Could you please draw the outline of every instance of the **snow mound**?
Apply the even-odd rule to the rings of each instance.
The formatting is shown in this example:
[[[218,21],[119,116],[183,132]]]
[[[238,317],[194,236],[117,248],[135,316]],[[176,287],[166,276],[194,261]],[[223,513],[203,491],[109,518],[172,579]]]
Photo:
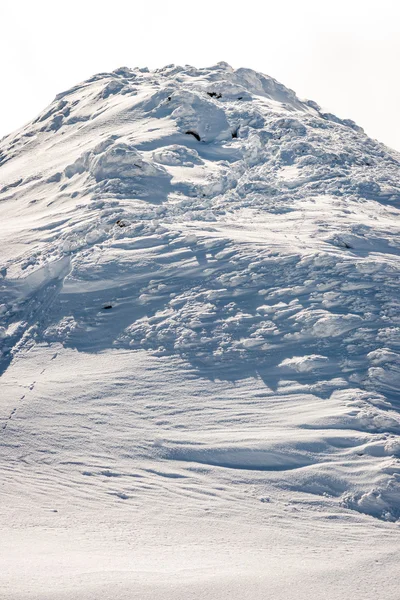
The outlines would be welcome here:
[[[293,494],[326,510],[364,514],[390,522],[400,519],[399,465],[400,405],[399,237],[400,155],[369,138],[355,123],[322,112],[316,102],[300,100],[295,93],[266,75],[220,63],[207,69],[171,65],[158,70],[120,68],[112,73],[101,73],[62,93],[36,120],[0,141],[0,218],[2,223],[0,264],[0,367],[11,391],[0,415],[7,457],[0,467],[6,473],[17,467],[9,485],[16,497],[25,472],[31,496],[38,497],[43,480],[55,495],[71,477],[85,505],[86,486],[93,486],[95,502],[135,502],[138,497],[153,502],[160,476],[167,496],[189,500],[207,494],[233,513],[250,489],[256,498]],[[29,447],[29,462],[21,464],[19,446]],[[43,452],[39,438],[46,444],[46,472],[42,479]],[[26,388],[16,401],[16,382],[22,379]],[[66,373],[79,372],[79,381],[64,381]],[[144,489],[134,488],[132,471]],[[60,482],[47,468],[57,470]]]
[[[171,97],[171,108],[173,111],[171,115],[176,122],[181,132],[188,134],[197,135],[201,141],[208,142],[214,142],[226,140],[232,137],[224,110],[208,99],[194,93],[182,92],[174,92]]]

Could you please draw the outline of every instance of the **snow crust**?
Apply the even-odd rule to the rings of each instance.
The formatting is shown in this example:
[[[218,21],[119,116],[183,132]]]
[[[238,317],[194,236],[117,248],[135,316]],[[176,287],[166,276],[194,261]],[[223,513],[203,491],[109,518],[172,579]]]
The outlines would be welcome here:
[[[295,553],[305,555],[315,597],[344,598],[354,577],[343,557],[330,557],[342,579],[330,578],[326,551],[334,543],[357,554],[360,577],[353,598],[372,599],[370,584],[394,574],[400,514],[400,347],[399,252],[400,155],[366,136],[354,122],[323,113],[315,102],[300,100],[293,92],[266,75],[220,63],[210,69],[170,66],[154,71],[124,68],[97,75],[61,94],[35,121],[0,141],[0,368],[3,375],[0,408],[0,467],[3,495],[0,508],[8,524],[4,538],[13,551],[1,555],[7,599],[48,598],[107,598],[116,581],[122,586],[112,597],[189,598],[213,592],[217,598],[265,598],[265,589],[274,589],[275,598],[311,598]],[[92,580],[75,589],[73,569],[55,579],[34,549],[38,541],[62,556],[61,542],[47,541],[46,529],[71,530],[71,557],[92,572],[96,532],[101,531],[130,576],[118,579],[107,570],[108,554],[100,552],[98,568],[105,574],[97,590]],[[173,546],[180,557],[183,536],[189,536],[193,563],[188,581],[175,578],[178,562],[168,562],[168,534],[175,530]],[[142,568],[125,563],[133,513],[140,522],[136,551]],[[15,570],[19,543],[36,557],[25,579],[19,580]],[[292,591],[269,569],[260,570],[260,555],[290,572]],[[242,554],[232,554],[228,572],[221,568],[229,548],[245,543],[253,548],[241,573]],[[303,540],[314,530],[320,573]],[[165,571],[146,562],[152,551],[166,564]],[[381,597],[397,599],[396,588],[388,586]],[[385,568],[378,573],[374,561],[385,555]],[[375,538],[375,556],[365,539]],[[213,556],[212,533],[220,540]],[[83,538],[86,557],[78,560]]]

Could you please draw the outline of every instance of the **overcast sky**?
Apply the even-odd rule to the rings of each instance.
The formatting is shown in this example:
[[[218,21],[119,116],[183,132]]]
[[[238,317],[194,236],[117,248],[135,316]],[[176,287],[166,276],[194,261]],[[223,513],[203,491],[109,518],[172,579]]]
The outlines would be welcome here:
[[[0,0],[0,21],[2,28],[0,39],[1,72],[0,137],[23,125],[49,104],[57,93],[100,71],[110,71],[120,66],[139,66],[158,67],[171,63],[207,66],[223,60],[235,67],[249,67],[268,74],[294,90],[301,97],[315,100],[325,108],[341,117],[352,118],[372,136],[400,151],[400,85],[399,70],[400,48],[400,0],[336,0],[332,2],[317,0],[243,0],[239,2],[222,0],[183,1],[89,0],[54,2],[39,0]]]

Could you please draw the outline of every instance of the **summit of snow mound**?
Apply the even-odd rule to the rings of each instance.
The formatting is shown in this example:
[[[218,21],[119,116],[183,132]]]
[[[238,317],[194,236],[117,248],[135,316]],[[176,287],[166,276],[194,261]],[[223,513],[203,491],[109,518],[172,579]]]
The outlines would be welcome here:
[[[300,100],[295,93],[266,75],[221,63],[209,68],[170,65],[157,70],[123,68],[99,74],[61,94],[36,120],[0,141],[1,297],[0,366],[8,391],[1,407],[2,445],[10,497],[18,497],[25,475],[24,494],[35,500],[45,485],[50,503],[64,494],[65,481],[73,481],[71,501],[85,510],[88,503],[130,511],[134,506],[148,523],[148,507],[155,503],[162,514],[178,515],[183,497],[194,512],[212,507],[234,521],[237,509],[256,516],[270,504],[277,513],[292,502],[336,519],[356,519],[386,527],[400,518],[400,350],[399,291],[400,155],[367,136],[355,123],[322,112],[316,102]],[[22,446],[29,449],[26,461],[20,460]]]

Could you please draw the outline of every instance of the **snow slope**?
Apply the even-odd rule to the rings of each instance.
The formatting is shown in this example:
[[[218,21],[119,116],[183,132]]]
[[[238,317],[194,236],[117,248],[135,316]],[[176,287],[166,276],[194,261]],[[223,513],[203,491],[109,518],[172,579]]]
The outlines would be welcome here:
[[[397,600],[400,505],[400,447],[399,154],[368,138],[354,122],[340,120],[265,75],[221,63],[208,69],[169,66],[155,71],[123,68],[98,75],[62,94],[33,122],[0,141],[0,346],[1,350],[0,453],[2,537],[0,555],[0,581],[5,599],[206,598],[340,598]],[[20,572],[22,553],[27,554],[23,577]]]

